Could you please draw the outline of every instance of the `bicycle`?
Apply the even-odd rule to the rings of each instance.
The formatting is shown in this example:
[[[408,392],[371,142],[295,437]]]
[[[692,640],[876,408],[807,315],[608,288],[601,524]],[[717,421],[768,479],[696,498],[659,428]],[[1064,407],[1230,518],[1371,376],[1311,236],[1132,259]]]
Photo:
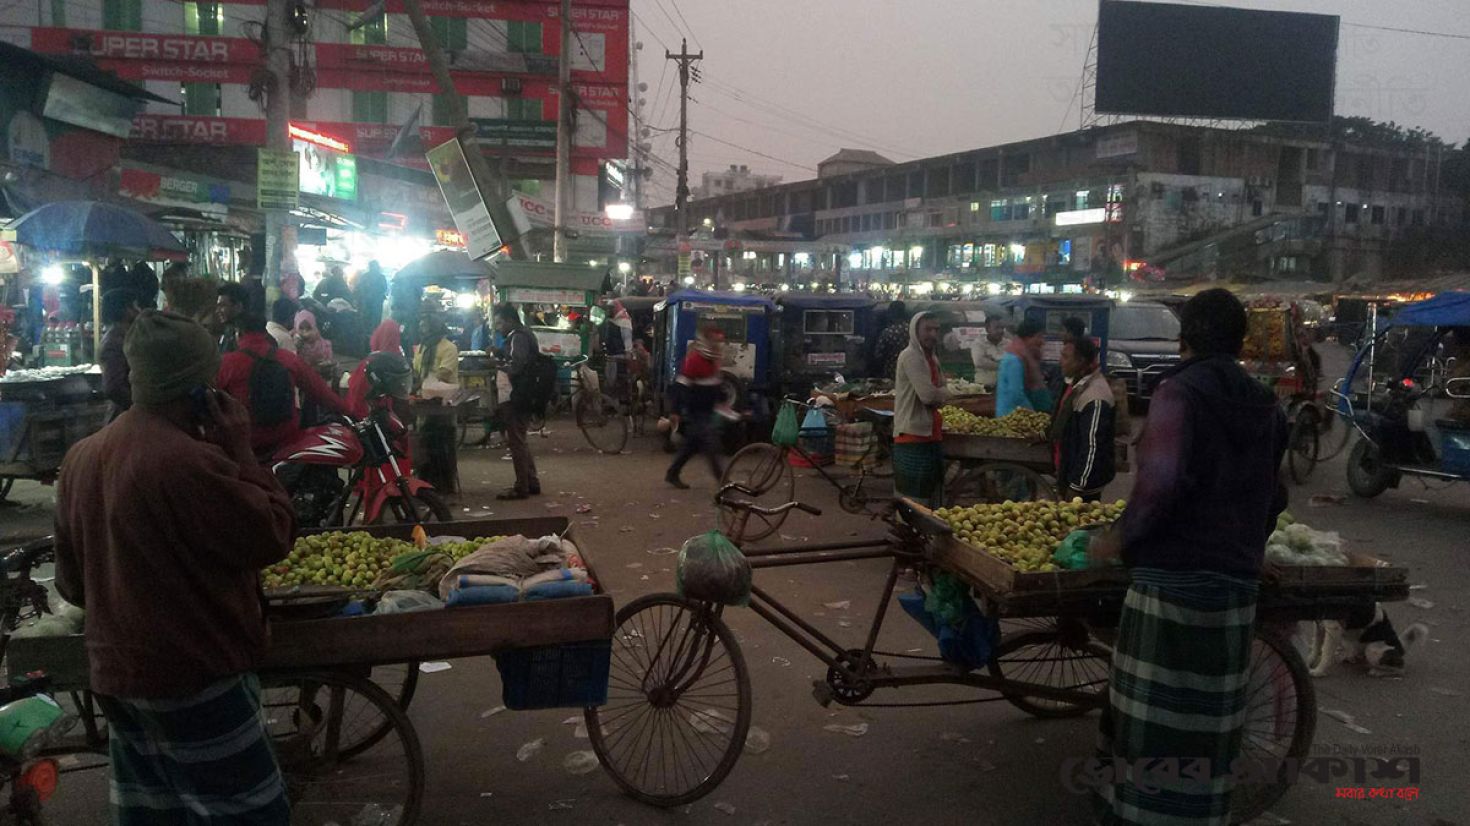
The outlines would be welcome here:
[[[1120,591],[1054,604],[1046,616],[995,611],[1003,617],[1028,621],[1002,638],[981,669],[939,658],[879,650],[878,641],[902,571],[912,568],[925,578],[933,572],[931,544],[949,533],[949,527],[909,501],[900,499],[887,515],[888,536],[835,543],[741,550],[753,569],[887,559],[889,568],[861,648],[845,647],[756,584],[749,589],[749,609],[828,666],[824,678],[813,681],[813,696],[822,705],[914,707],[1005,701],[1038,718],[1064,718],[1086,714],[1106,703],[1111,650],[1103,639],[1122,609]],[[726,605],[691,600],[674,594],[649,594],[623,607],[616,615],[608,703],[584,713],[592,745],[605,769],[628,795],[655,806],[681,806],[707,795],[729,774],[745,746],[752,718],[750,675],[738,641],[723,618]],[[1263,782],[1239,790],[1234,815],[1243,823],[1271,806],[1295,780],[1288,761],[1308,756],[1315,727],[1316,703],[1311,677],[1295,648],[1263,622],[1252,646],[1242,757],[1261,762]],[[968,686],[996,695],[956,700],[867,703],[879,690],[930,685]],[[750,502],[751,491],[732,484],[721,488],[716,505],[740,512],[740,519],[777,517],[794,509],[820,516],[821,510],[796,501],[766,508]],[[1262,611],[1292,610],[1263,599]]]
[[[1305,484],[1318,464],[1329,461],[1342,453],[1351,435],[1350,418],[1339,409],[1329,405],[1326,398],[1341,398],[1340,381],[1326,394],[1317,393],[1309,397],[1292,399],[1286,404],[1289,424],[1287,464],[1289,473],[1296,484]]]
[[[589,356],[584,356],[569,363],[568,367],[571,371],[571,387],[570,402],[575,421],[592,447],[603,453],[618,454],[626,447],[630,428],[630,418],[615,399],[602,391],[600,376],[589,366]]]
[[[866,488],[869,476],[882,476],[881,468],[886,466],[891,477],[891,458],[888,454],[891,438],[893,413],[863,408],[858,413],[859,421],[874,424],[873,439],[856,464],[857,480],[840,481],[832,475],[799,444],[788,446],[769,443],[754,443],[743,448],[733,456],[719,480],[722,488],[734,485],[750,494],[752,503],[790,501],[795,495],[795,475],[789,460],[793,453],[837,490],[839,505],[844,511],[854,514],[872,513],[869,504],[890,502],[892,497],[873,494]],[[763,524],[750,533],[740,535],[740,539],[755,541],[768,537],[780,527],[789,511],[781,511],[778,515],[762,519]],[[733,538],[734,512],[721,507],[719,514],[721,529]],[[822,409],[791,400],[787,401],[801,408]]]

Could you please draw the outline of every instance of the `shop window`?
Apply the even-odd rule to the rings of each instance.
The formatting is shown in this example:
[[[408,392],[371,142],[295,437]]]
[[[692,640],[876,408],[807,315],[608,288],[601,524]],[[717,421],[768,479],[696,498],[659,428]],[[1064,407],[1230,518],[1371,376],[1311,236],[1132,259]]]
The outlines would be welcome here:
[[[1412,214],[1412,222],[1413,226],[1422,226],[1424,223],[1425,212],[1421,209],[1415,209]]]
[[[866,215],[861,216],[861,231],[865,232],[872,230],[872,215]]]
[[[1044,212],[1045,216],[1049,218],[1064,210],[1066,206],[1066,201],[1060,197],[1048,197],[1045,203]]]
[[[542,120],[542,106],[543,102],[539,99],[519,98],[506,98],[506,117],[510,120]]]
[[[991,221],[997,222],[1011,220],[1012,212],[1009,202],[1005,200],[992,200],[990,206],[990,213]]]
[[[1091,190],[1079,190],[1074,193],[1073,210],[1082,210],[1090,208]]]
[[[462,17],[430,17],[430,25],[442,49],[453,51],[464,51],[468,49],[467,26],[467,19]]]
[[[387,123],[388,101],[387,92],[381,91],[353,91],[352,96],[352,113],[353,121],[359,123]]]
[[[1395,221],[1396,225],[1402,227],[1407,223],[1408,212],[1407,208],[1401,207],[1396,209],[1396,219]]]
[[[378,17],[361,27],[350,32],[350,42],[357,45],[385,45],[387,41],[387,14]]]
[[[183,114],[190,116],[216,117],[220,115],[220,88],[219,84],[195,83],[181,85],[181,94],[183,102]]]
[[[1058,265],[1063,267],[1070,266],[1072,258],[1072,241],[1069,239],[1064,239],[1059,242],[1058,247],[1057,261]]]
[[[1031,204],[1023,202],[1012,205],[1012,220],[1028,220],[1031,215]]]
[[[1385,222],[1385,206],[1373,206],[1371,209],[1370,223],[1374,225],[1383,225]]]
[[[218,2],[184,2],[183,7],[184,11],[185,33],[192,35],[219,36],[223,34],[224,24],[223,4]]]
[[[927,226],[931,228],[936,228],[942,225],[942,217],[940,212],[930,212],[927,217],[928,219]]]
[[[1320,164],[1320,150],[1310,148],[1306,150],[1305,161],[1305,166],[1308,171],[1318,171]]]
[[[434,126],[458,126],[454,96],[446,93],[432,95],[432,120]],[[467,106],[467,101],[465,96],[459,96],[460,106]]]
[[[1252,203],[1252,217],[1259,217],[1263,215],[1264,211],[1264,206],[1262,201],[1258,200],[1254,200]]]
[[[1345,204],[1344,221],[1348,224],[1355,224],[1359,223],[1361,205],[1354,203]]]
[[[1317,202],[1317,210],[1320,215],[1325,218],[1329,216],[1330,212],[1330,204],[1327,202]]]
[[[888,212],[883,215],[883,228],[889,230],[895,229],[897,225],[897,219],[898,213],[894,212]]]
[[[142,0],[102,0],[102,28],[106,30],[123,31],[142,31]]]
[[[507,28],[507,50],[512,53],[535,54],[543,54],[542,24],[519,21],[508,21]]]

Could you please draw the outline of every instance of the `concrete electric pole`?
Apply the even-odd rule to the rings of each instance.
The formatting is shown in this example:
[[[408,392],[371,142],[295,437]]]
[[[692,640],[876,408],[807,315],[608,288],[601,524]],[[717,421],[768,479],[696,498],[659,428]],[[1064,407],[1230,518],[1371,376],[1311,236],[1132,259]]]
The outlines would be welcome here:
[[[567,204],[572,192],[571,167],[570,163],[573,128],[574,99],[571,84],[572,47],[573,31],[571,17],[571,0],[560,0],[560,54],[558,60],[558,105],[555,183],[553,258],[556,263],[566,262],[567,244],[565,220],[568,212]]]
[[[519,234],[507,204],[511,192],[504,175],[493,170],[478,145],[475,126],[470,122],[464,98],[457,93],[446,59],[419,0],[402,0],[435,81],[441,90],[449,96],[452,118],[457,125],[458,135],[464,145],[466,160],[486,202],[487,210],[504,243],[510,247],[510,257],[517,260],[529,260],[531,252]]]
[[[289,36],[291,1],[287,0],[267,0],[262,45],[266,61],[266,68],[272,79],[267,91],[266,108],[266,149],[278,152],[292,152],[292,145],[289,130],[291,83]],[[265,260],[262,272],[268,303],[279,297],[286,217],[283,209],[268,209],[266,213]]]
[[[679,250],[679,277],[683,278],[689,271],[688,259],[690,254],[685,248],[688,243],[688,224],[687,203],[689,194],[688,179],[688,97],[692,63],[703,58],[702,50],[696,54],[687,53],[687,40],[681,40],[681,52],[676,54],[666,51],[666,59],[675,61],[679,64],[680,82],[680,122],[678,142],[679,154],[676,195],[676,215]],[[719,287],[716,276],[715,288]]]

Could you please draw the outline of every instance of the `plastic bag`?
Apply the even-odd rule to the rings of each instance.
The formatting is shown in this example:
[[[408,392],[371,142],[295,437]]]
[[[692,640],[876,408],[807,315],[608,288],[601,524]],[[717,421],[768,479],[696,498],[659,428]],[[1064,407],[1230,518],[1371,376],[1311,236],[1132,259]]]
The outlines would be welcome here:
[[[796,445],[799,435],[799,428],[794,407],[790,404],[783,404],[778,414],[771,435],[772,444],[789,447]]]
[[[1071,570],[1085,569],[1089,566],[1088,549],[1091,534],[1084,530],[1077,530],[1068,534],[1058,546],[1053,554],[1053,561],[1061,568]]]
[[[752,572],[748,561],[737,547],[718,531],[712,531],[688,539],[680,550],[676,572],[677,591],[680,595],[693,600],[714,602],[726,605],[748,606],[752,582]]]
[[[375,614],[383,614],[406,613],[441,609],[445,607],[445,603],[436,597],[424,591],[412,590],[392,590],[384,593],[377,604]]]

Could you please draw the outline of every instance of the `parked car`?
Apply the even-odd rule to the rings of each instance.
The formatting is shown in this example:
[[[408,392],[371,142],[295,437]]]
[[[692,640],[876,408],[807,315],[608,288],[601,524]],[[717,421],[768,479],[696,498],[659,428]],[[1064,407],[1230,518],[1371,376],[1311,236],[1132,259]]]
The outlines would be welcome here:
[[[1131,402],[1143,402],[1150,398],[1162,374],[1180,362],[1179,344],[1180,324],[1178,317],[1165,303],[1148,301],[1118,302],[1112,310],[1109,326],[1109,346],[1106,355],[1106,367],[1109,374],[1125,381]]]

